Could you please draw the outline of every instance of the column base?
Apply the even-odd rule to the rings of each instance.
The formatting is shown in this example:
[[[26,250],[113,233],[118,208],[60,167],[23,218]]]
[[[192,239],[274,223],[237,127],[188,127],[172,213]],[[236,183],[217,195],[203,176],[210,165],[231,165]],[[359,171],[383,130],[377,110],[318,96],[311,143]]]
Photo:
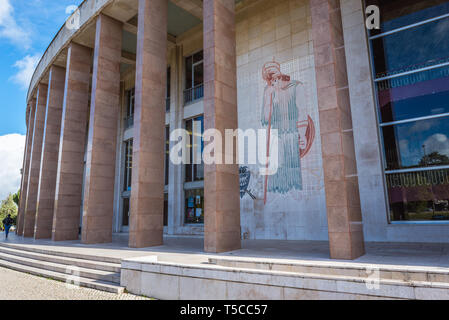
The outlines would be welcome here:
[[[353,260],[359,258],[365,254],[363,231],[357,231],[355,232],[347,232],[343,233],[337,232],[333,232],[329,233],[329,237],[330,257],[332,259],[349,260]]]
[[[52,238],[52,234],[51,230],[43,230],[39,231],[35,231],[34,235],[34,239],[38,240],[41,239],[50,239]]]
[[[163,231],[153,232],[152,233],[151,231],[147,233],[139,232],[139,234],[133,233],[130,232],[129,237],[129,247],[132,248],[143,248],[161,246],[164,244],[163,241]]]
[[[79,240],[79,230],[72,230],[68,231],[62,231],[56,232],[58,233],[53,232],[52,237],[52,241],[68,241]]]
[[[84,244],[89,244],[89,245],[93,244],[112,243],[112,232],[104,233],[106,232],[98,231],[91,231],[93,232],[83,233],[85,232],[82,233],[81,242]]]
[[[225,233],[213,234],[205,234],[204,245],[204,251],[208,253],[219,253],[228,252],[241,249],[241,239],[240,232],[223,232]]]

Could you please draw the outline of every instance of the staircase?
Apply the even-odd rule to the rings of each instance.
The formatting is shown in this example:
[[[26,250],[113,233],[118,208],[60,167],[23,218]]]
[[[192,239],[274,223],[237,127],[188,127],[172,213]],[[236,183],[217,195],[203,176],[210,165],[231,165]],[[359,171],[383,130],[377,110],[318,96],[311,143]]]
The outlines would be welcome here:
[[[429,266],[389,265],[345,262],[303,261],[269,261],[271,259],[222,257],[209,258],[209,264],[227,268],[249,270],[264,273],[276,273],[293,275],[303,279],[307,279],[311,282],[326,281],[333,290],[352,294],[356,293],[368,297],[372,296],[384,299],[413,299],[424,300],[449,299],[449,268],[445,267]],[[322,284],[313,289],[322,289]],[[331,286],[334,281],[337,286]]]
[[[449,268],[439,267],[406,266],[382,265],[373,265],[357,263],[306,261],[282,262],[276,261],[276,262],[259,259],[241,259],[220,257],[216,258],[209,258],[209,263],[225,267],[240,268],[286,272],[324,276],[329,276],[353,278],[359,278],[364,281],[371,275],[375,276],[377,280],[381,281],[385,280],[402,282],[407,283],[429,283],[440,284],[449,287]]]
[[[121,263],[120,259],[64,252],[60,252],[46,249],[40,249],[22,245],[3,243],[0,242],[0,267],[7,268],[26,273],[74,284],[74,282],[80,286],[109,292],[119,294],[124,293],[124,287],[120,287],[120,279]]]

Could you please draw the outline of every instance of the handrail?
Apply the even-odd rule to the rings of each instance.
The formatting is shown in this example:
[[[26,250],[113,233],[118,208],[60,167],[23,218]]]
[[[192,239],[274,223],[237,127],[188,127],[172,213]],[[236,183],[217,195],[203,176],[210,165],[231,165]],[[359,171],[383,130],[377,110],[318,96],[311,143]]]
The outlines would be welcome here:
[[[204,96],[204,85],[202,82],[202,84],[195,86],[195,87],[184,90],[184,105],[195,101],[203,98]]]

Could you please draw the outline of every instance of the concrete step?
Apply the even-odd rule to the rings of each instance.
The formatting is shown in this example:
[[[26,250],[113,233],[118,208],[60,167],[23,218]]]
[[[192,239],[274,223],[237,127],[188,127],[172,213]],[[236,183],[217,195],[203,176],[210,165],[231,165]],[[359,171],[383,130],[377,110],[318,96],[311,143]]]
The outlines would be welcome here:
[[[365,279],[371,276],[376,276],[381,280],[405,282],[432,283],[449,284],[449,268],[414,266],[402,266],[375,264],[377,265],[362,263],[345,262],[293,261],[283,261],[267,259],[249,258],[240,259],[236,258],[219,257],[209,258],[209,263],[215,265],[224,267],[274,271],[298,273],[298,274],[330,276],[357,278]]]
[[[38,260],[31,258],[24,257],[5,253],[0,254],[0,260],[6,261],[31,267],[60,273],[65,274],[69,274],[73,272],[70,270],[75,270],[81,278],[86,278],[119,284],[120,282],[120,273],[93,269],[81,267],[71,266],[70,265]]]
[[[53,279],[66,282],[69,279],[73,279],[73,275],[43,269],[14,262],[0,259],[0,266],[21,272]],[[113,283],[81,277],[75,279],[79,285],[79,286],[94,289],[113,293],[118,294],[123,294],[125,288]]]
[[[0,247],[3,247],[15,249],[23,251],[39,253],[49,255],[55,255],[61,257],[80,259],[117,264],[121,264],[121,258],[111,257],[107,256],[90,254],[70,252],[62,251],[52,247],[46,248],[38,247],[25,244],[19,244],[3,242],[0,242]]]
[[[113,263],[96,261],[89,260],[76,258],[66,257],[33,252],[31,251],[26,251],[19,249],[15,249],[4,246],[0,246],[0,254],[7,254],[32,259],[49,262],[66,265],[68,265],[97,270],[107,271],[116,273],[120,272],[121,265]]]
[[[375,276],[371,277],[366,274],[357,276],[349,276],[321,273],[282,271],[278,271],[271,269],[257,269],[252,265],[241,267],[232,267],[209,263],[196,265],[161,261],[156,262],[146,261],[141,258],[132,258],[123,260],[121,273],[122,277],[121,285],[125,285],[129,292],[136,294],[142,294],[160,299],[179,299],[202,300],[211,298],[221,300],[237,300],[244,299],[267,300],[339,299],[416,299],[420,300],[449,299],[449,284],[444,282],[422,281],[409,281],[389,279],[381,279]]]

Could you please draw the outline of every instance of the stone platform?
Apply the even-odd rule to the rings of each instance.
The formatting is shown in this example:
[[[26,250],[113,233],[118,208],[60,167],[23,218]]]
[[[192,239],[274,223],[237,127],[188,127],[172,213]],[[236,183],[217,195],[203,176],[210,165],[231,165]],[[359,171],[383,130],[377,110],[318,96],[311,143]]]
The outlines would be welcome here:
[[[163,246],[140,249],[127,248],[127,234],[116,234],[112,243],[100,245],[84,245],[79,241],[54,242],[13,236],[5,242],[1,237],[0,248],[4,250],[12,250],[90,261],[94,260],[121,266],[121,277],[120,286],[135,294],[141,294],[161,299],[427,299],[449,299],[449,244],[439,244],[367,243],[367,255],[353,261],[329,260],[328,242],[257,240],[244,240],[242,249],[222,254],[207,254],[203,252],[203,239],[183,236],[165,237]]]

